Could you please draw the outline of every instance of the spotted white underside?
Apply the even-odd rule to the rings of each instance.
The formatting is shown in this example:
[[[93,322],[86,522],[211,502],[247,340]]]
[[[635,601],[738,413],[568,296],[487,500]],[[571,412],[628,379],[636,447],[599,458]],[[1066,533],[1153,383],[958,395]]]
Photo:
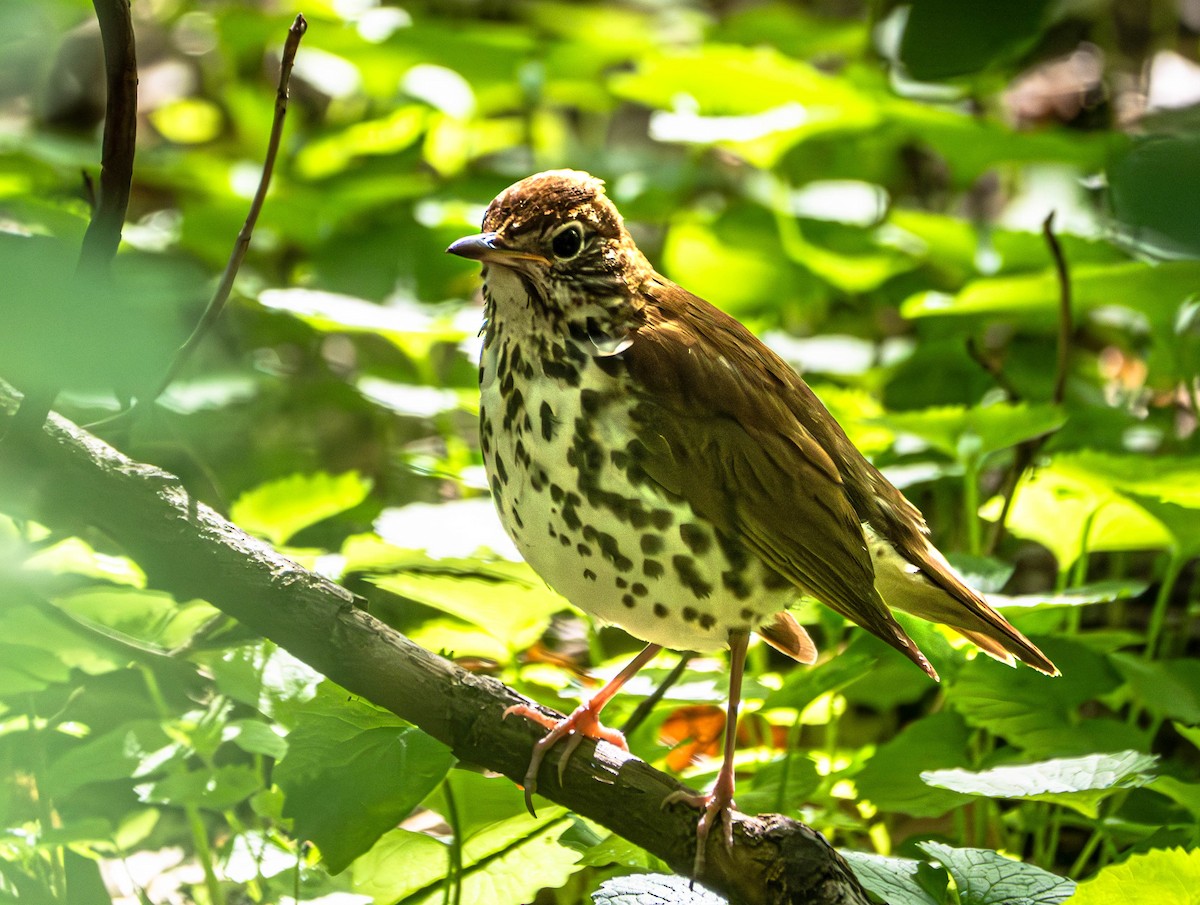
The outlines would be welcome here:
[[[729,631],[751,629],[790,603],[799,593],[793,588],[767,589],[761,584],[765,569],[754,556],[741,566],[737,587],[729,587],[728,573],[734,567],[708,528],[683,500],[671,500],[648,482],[631,483],[626,472],[605,455],[593,477],[601,490],[642,504],[659,525],[635,526],[590,503],[574,484],[568,462],[583,412],[582,395],[589,389],[606,397],[622,389],[595,361],[621,346],[584,348],[577,387],[544,375],[528,342],[530,310],[520,280],[495,266],[488,275],[488,288],[496,304],[506,306],[502,330],[494,329],[483,349],[480,374],[482,428],[490,437],[484,445],[484,461],[502,521],[524,558],[552,588],[583,610],[643,640],[676,649],[713,650],[727,646]],[[593,440],[604,450],[625,450],[636,436],[625,409],[613,406],[586,420]],[[525,361],[533,362],[532,375],[515,377],[507,393],[497,373],[504,348],[523,348]],[[520,395],[519,411],[509,419],[513,389]],[[553,418],[553,428],[543,431],[542,417],[547,407]],[[577,502],[564,508],[565,495],[575,493]],[[548,484],[557,484],[562,492],[556,500]]]

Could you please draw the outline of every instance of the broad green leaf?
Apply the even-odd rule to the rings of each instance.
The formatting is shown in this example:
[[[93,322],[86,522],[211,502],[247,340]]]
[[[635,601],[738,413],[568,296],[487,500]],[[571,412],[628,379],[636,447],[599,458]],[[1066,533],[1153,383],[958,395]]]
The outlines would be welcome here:
[[[978,771],[959,769],[939,769],[922,772],[921,778],[931,785],[969,795],[1047,801],[1069,806],[1092,818],[1097,817],[1097,803],[1116,791],[1145,785],[1153,779],[1152,771],[1158,760],[1157,756],[1130,751],[1111,754],[1096,754],[1024,764],[1008,764]]]
[[[1132,262],[1108,264],[1084,264],[1071,267],[1073,309],[1079,315],[1109,306],[1130,308],[1157,324],[1171,324],[1182,302],[1193,294],[1200,283],[1200,262],[1178,261],[1159,264]],[[955,296],[926,292],[912,296],[903,303],[900,313],[907,318],[965,316],[992,318],[1020,318],[1042,324],[1054,322],[1058,315],[1060,291],[1055,272],[1048,270],[1040,274],[1007,276],[982,279],[970,283]]]
[[[26,691],[45,687],[47,683],[65,678],[66,669],[74,668],[95,675],[124,667],[129,660],[123,653],[80,627],[72,626],[64,620],[51,618],[39,608],[26,605],[4,606],[0,602],[0,637],[22,649],[21,655],[0,660],[0,682],[15,690],[17,684]],[[44,657],[50,657],[60,665],[55,666]]]
[[[944,871],[923,861],[841,849],[840,854],[848,862],[860,881],[867,889],[889,905],[944,905],[948,900],[947,877]]]
[[[524,650],[541,637],[553,614],[569,608],[568,603],[553,591],[525,564],[502,561],[438,560],[425,567],[386,575],[370,576],[371,582],[382,589],[434,608],[478,626],[516,650]]]
[[[957,461],[978,460],[994,452],[1012,447],[1023,441],[1054,431],[1064,423],[1064,414],[1055,406],[999,402],[985,406],[949,406],[921,411],[892,413],[881,418],[881,423],[895,432],[915,435]]]
[[[179,605],[168,593],[135,588],[99,586],[78,591],[55,599],[54,604],[76,622],[100,634],[136,648],[157,653],[176,649],[187,643],[197,631],[219,615],[219,611],[206,602],[193,600]]]
[[[1185,782],[1172,776],[1163,776],[1157,777],[1148,784],[1149,788],[1167,797],[1188,811],[1195,820],[1200,821],[1200,783],[1190,782]]]
[[[49,765],[46,781],[49,793],[65,798],[89,783],[137,779],[160,772],[166,762],[176,754],[178,748],[159,721],[140,719],[130,722],[94,738],[85,739],[69,747],[64,754]]]
[[[320,179],[344,170],[351,161],[358,157],[373,155],[391,155],[415,143],[425,130],[429,111],[424,105],[410,104],[393,110],[383,117],[354,123],[339,132],[319,138],[306,144],[296,156],[297,173],[309,179]]]
[[[727,905],[728,900],[685,877],[673,874],[651,873],[635,873],[605,880],[592,895],[594,905],[689,905]]]
[[[460,902],[464,905],[519,905],[532,900],[540,888],[561,886],[578,868],[580,854],[557,840],[572,824],[560,807],[543,807],[537,818],[524,814],[490,825],[462,841],[462,870],[457,879],[461,883]],[[385,834],[371,850],[353,863],[352,874],[356,890],[374,897],[377,902],[391,902],[404,899],[412,905],[434,905],[443,901],[450,854],[445,844],[425,835],[398,829]]]
[[[1107,168],[1108,197],[1111,203],[1113,216],[1122,234],[1139,248],[1161,256],[1196,258],[1200,251],[1197,241],[1200,231],[1197,213],[1200,209],[1200,182],[1189,178],[1180,179],[1180,173],[1195,172],[1200,163],[1200,141],[1195,134],[1142,135]]]
[[[1024,667],[1012,668],[986,657],[976,657],[965,664],[945,690],[947,701],[972,726],[983,728],[1036,756],[1049,757],[1089,753],[1089,749],[1063,748],[1072,738],[1087,739],[1076,731],[1082,722],[1076,711],[1079,705],[1114,690],[1120,681],[1105,659],[1077,642],[1049,638],[1035,640],[1060,669],[1063,675],[1051,678]]]
[[[145,573],[131,558],[100,553],[80,537],[71,537],[39,551],[27,559],[24,565],[24,569],[55,574],[70,574],[143,589],[146,583]]]
[[[847,652],[806,670],[794,670],[788,673],[782,686],[768,695],[762,703],[763,709],[781,708],[785,707],[801,711],[820,696],[844,688],[869,674],[877,659],[869,654]]]
[[[1179,848],[1155,850],[1132,855],[1125,862],[1105,866],[1093,877],[1079,885],[1074,895],[1068,900],[1071,905],[1194,905],[1200,884],[1200,849],[1189,851]]]
[[[348,695],[331,683],[324,683],[316,698],[298,713],[295,726],[288,735],[288,752],[275,769],[273,778],[286,794],[283,815],[294,819],[296,836],[316,843],[330,872],[339,873],[405,817],[440,783],[455,760],[445,746],[389,713]]]
[[[324,679],[319,673],[272,642],[260,641],[248,645],[194,654],[193,658],[211,672],[217,688],[220,692],[269,716],[287,723],[287,716],[313,699]]]
[[[1070,897],[1076,888],[1072,880],[1056,875],[1038,867],[1005,857],[997,852],[988,849],[956,848],[935,842],[922,842],[919,847],[945,867],[955,881],[961,905],[1057,905]]]
[[[230,519],[248,532],[264,536],[276,546],[282,545],[300,531],[327,518],[357,506],[368,496],[372,482],[352,470],[338,475],[332,475],[322,472],[308,475],[296,474],[264,484],[241,495],[231,508]]]
[[[795,813],[804,808],[811,800],[821,783],[822,778],[813,760],[802,752],[787,752],[754,767],[753,775],[745,780],[739,779],[738,794],[738,805],[748,813]]]
[[[937,817],[971,800],[961,792],[933,787],[922,780],[925,771],[964,767],[970,764],[969,747],[970,731],[962,719],[952,711],[942,711],[925,717],[906,726],[896,737],[881,745],[854,780],[860,796],[884,811],[904,813],[916,817]]]
[[[654,872],[668,869],[666,863],[646,850],[613,833],[597,844],[586,850],[580,862],[580,867],[606,867],[615,865],[625,869]]]
[[[435,344],[457,344],[468,338],[468,331],[456,323],[453,310],[437,317],[426,307],[418,305],[415,301],[395,299],[386,304],[376,304],[346,295],[304,288],[266,290],[259,295],[259,303],[269,309],[287,313],[305,322],[315,330],[326,333],[365,333],[386,339],[414,360],[426,360]]]
[[[1200,724],[1200,661],[1190,658],[1150,661],[1127,654],[1111,654],[1111,660],[1133,689],[1134,699],[1143,707],[1161,718],[1178,720],[1190,724]]]
[[[273,730],[269,724],[256,720],[247,719],[234,721],[226,726],[222,734],[222,741],[230,741],[244,751],[254,754],[261,754],[279,760],[286,754],[288,747],[287,741]]]
[[[1087,552],[1151,549],[1162,549],[1171,545],[1172,538],[1163,525],[1133,501],[1117,492],[1110,479],[1093,472],[1087,459],[1080,463],[1078,455],[1061,454],[1049,463],[1026,474],[1016,488],[1007,521],[1008,529],[1017,536],[1036,541],[1050,549],[1064,570]]]
[[[679,107],[685,97],[684,109],[658,115],[651,124],[651,135],[661,140],[725,145],[758,166],[769,167],[790,147],[808,137],[833,130],[869,127],[878,120],[878,108],[867,96],[859,93],[847,81],[831,78],[810,65],[786,57],[768,48],[747,48],[709,44],[702,48],[642,59],[633,72],[614,75],[609,85],[616,96],[664,111]],[[750,82],[756,87],[751,93],[743,89]]]
[[[1124,580],[1109,580],[1073,587],[1060,592],[1048,592],[1016,595],[987,594],[988,602],[994,607],[1006,610],[1009,617],[1020,615],[1023,610],[1035,610],[1084,606],[1136,598],[1147,590],[1147,583]]]
[[[920,81],[936,81],[979,72],[1003,56],[1012,55],[1036,42],[1046,25],[1047,12],[1052,6],[1050,0],[1013,0],[1004,4],[971,6],[951,0],[916,0],[910,6],[899,50],[899,58],[909,76]]]
[[[263,781],[258,771],[253,766],[242,764],[230,764],[210,769],[206,767],[174,772],[162,779],[154,781],[138,790],[143,801],[165,804],[174,806],[191,805],[214,811],[222,811],[238,806],[243,803],[254,793],[262,788]]]

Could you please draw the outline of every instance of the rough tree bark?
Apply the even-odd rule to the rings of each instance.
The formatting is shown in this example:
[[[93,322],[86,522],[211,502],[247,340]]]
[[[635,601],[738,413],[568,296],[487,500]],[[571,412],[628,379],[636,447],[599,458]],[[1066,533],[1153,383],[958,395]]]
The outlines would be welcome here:
[[[265,543],[247,535],[191,495],[172,474],[133,461],[65,419],[52,414],[40,432],[10,434],[0,446],[0,507],[64,531],[88,525],[106,531],[145,571],[151,584],[182,599],[203,598],[349,690],[397,714],[449,746],[458,758],[521,780],[540,731],[527,720],[502,720],[504,708],[526,700],[493,678],[474,675],[423,649],[356,606],[350,592],[284,557]],[[613,746],[588,740],[571,760],[561,786],[557,780],[557,754],[552,752],[542,772],[540,794],[612,829],[687,874],[693,862],[697,811],[681,804],[663,810],[661,800],[680,787],[677,781]],[[740,819],[731,851],[713,834],[703,882],[735,901],[753,905],[792,903],[811,905],[867,905],[868,896],[847,865],[817,832],[788,818],[773,816]],[[15,395],[0,383],[0,435],[18,404]]]

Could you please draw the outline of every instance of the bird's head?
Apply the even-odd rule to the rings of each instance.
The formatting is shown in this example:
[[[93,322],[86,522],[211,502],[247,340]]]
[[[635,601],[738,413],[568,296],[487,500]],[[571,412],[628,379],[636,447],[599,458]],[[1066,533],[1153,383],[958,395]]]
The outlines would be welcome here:
[[[519,274],[526,288],[547,310],[565,313],[584,300],[610,299],[629,296],[652,270],[626,230],[620,213],[604,193],[604,182],[586,173],[570,170],[553,170],[527,177],[502,191],[487,207],[480,234],[464,237],[450,245],[447,252]]]

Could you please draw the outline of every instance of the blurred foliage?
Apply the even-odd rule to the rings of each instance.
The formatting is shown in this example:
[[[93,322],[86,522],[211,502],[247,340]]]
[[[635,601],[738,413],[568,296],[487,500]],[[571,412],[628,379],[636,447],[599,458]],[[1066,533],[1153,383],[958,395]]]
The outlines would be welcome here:
[[[754,647],[739,758],[739,804],[800,816],[845,849],[866,885],[895,905],[1024,901],[1081,901],[1192,901],[1200,836],[1200,671],[1197,667],[1200,353],[1197,3],[966,4],[952,0],[549,2],[315,0],[295,71],[285,144],[253,245],[223,318],[155,408],[97,430],[132,456],[178,473],[193,493],[367,599],[371,610],[421,642],[566,710],[633,648],[619,631],[591,627],[514,558],[488,503],[474,428],[478,274],[442,253],[504,185],[539,169],[569,165],[603,176],[646,253],[668,274],[748,322],[805,372],[853,437],[926,512],[940,546],[997,599],[1064,671],[1055,682],[981,658],[935,626],[911,626],[945,680],[936,688],[899,656],[810,601],[796,606],[826,655],[806,669]],[[664,866],[596,825],[545,804],[530,818],[511,782],[452,767],[445,749],[234,625],[203,600],[171,600],[99,530],[65,536],[0,515],[0,902],[442,902],[450,885],[463,903],[575,902],[649,888]],[[86,0],[5,0],[0,6],[0,375],[20,388],[65,387],[57,407],[81,422],[99,421],[153,387],[211,293],[254,191],[270,125],[279,50],[298,3],[182,0],[136,2],[141,116],[132,206],[109,286],[77,278],[75,263],[98,167],[104,84],[98,30]],[[720,661],[698,659],[630,738],[635,753],[703,785],[714,775],[725,679]],[[1040,226],[1051,211],[1072,277],[1074,317],[1065,397],[1053,399],[1060,288]],[[674,657],[663,655],[611,707],[616,724],[666,676]]]

